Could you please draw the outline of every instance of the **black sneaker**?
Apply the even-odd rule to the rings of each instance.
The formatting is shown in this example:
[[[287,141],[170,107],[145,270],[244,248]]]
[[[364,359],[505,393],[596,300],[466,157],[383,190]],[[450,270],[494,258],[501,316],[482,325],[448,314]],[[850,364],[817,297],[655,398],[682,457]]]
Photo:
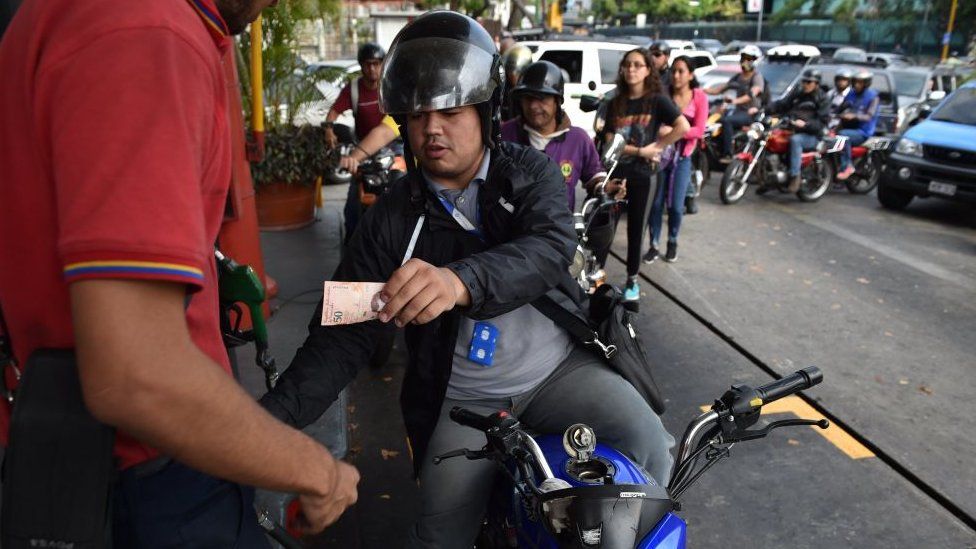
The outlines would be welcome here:
[[[692,215],[698,213],[698,208],[694,196],[688,196],[685,200],[685,205],[686,215]]]
[[[654,262],[660,255],[658,251],[652,243],[647,253],[644,255],[642,259],[645,264],[650,264]]]
[[[677,242],[669,241],[667,245],[667,249],[664,261],[671,263],[675,262],[678,256],[677,249]]]

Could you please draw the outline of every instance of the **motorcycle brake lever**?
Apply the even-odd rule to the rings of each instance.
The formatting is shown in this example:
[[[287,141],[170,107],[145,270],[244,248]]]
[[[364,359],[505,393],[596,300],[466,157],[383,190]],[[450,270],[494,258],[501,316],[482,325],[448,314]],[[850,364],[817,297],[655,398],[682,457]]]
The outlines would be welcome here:
[[[730,443],[738,442],[763,438],[769,435],[772,430],[783,427],[802,426],[815,426],[826,430],[829,426],[829,421],[825,419],[818,420],[796,419],[788,419],[773,422],[761,429],[740,431],[730,436],[727,435],[723,437],[723,442]]]
[[[432,462],[436,465],[447,459],[463,456],[470,460],[484,459],[489,457],[490,452],[483,450],[474,451],[467,449],[458,449],[434,457]]]

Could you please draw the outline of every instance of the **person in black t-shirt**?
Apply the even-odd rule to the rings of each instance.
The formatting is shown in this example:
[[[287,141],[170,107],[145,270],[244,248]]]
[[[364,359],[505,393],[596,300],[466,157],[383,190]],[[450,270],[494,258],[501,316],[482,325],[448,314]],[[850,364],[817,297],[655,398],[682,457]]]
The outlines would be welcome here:
[[[640,266],[642,243],[654,184],[656,180],[656,164],[662,151],[682,137],[689,130],[689,124],[675,104],[662,90],[657,72],[652,70],[653,62],[647,49],[637,48],[627,53],[620,62],[615,96],[609,106],[603,134],[605,141],[610,141],[615,133],[621,133],[627,144],[614,176],[626,178],[628,191],[627,216],[628,251],[627,256],[627,279],[624,292],[626,300],[639,300],[640,293],[636,278]],[[658,135],[662,124],[673,128],[663,135]]]

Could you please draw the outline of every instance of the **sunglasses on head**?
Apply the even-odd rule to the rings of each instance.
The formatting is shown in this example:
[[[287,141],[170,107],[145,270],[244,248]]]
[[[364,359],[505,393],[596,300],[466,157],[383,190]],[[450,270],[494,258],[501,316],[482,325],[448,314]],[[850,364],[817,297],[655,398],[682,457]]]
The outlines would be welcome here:
[[[813,79],[804,79],[801,81],[805,84],[810,83],[817,83],[817,81]]]

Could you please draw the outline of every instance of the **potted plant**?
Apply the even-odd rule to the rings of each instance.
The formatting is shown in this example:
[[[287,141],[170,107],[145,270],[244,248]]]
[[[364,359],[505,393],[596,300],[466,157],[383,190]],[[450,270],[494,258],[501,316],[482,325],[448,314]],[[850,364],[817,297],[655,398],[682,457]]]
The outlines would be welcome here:
[[[265,11],[262,18],[262,70],[265,123],[262,157],[251,164],[259,226],[263,229],[284,230],[302,227],[314,221],[316,182],[327,166],[329,155],[320,127],[299,123],[303,111],[321,98],[314,77],[305,71],[305,62],[297,55],[299,31],[303,23],[328,13],[333,7],[334,1],[286,0],[274,9]],[[238,44],[238,66],[243,89],[242,98],[246,117],[250,120],[252,110],[250,64],[243,61],[250,56],[251,34],[243,34]]]

